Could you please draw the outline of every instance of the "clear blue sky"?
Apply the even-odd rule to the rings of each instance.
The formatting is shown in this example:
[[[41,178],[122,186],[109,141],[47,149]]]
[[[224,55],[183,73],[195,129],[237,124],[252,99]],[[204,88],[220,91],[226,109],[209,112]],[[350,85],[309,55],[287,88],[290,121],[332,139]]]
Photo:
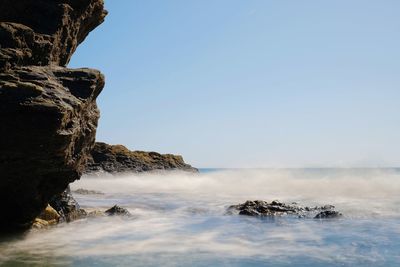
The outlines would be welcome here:
[[[123,144],[132,149],[182,154],[186,161],[197,167],[323,167],[400,166],[400,0],[338,0],[332,1],[305,0],[105,0],[109,14],[105,23],[95,30],[79,48],[69,66],[99,68],[107,77],[107,86],[98,100],[102,115],[98,131],[98,139],[112,144]]]

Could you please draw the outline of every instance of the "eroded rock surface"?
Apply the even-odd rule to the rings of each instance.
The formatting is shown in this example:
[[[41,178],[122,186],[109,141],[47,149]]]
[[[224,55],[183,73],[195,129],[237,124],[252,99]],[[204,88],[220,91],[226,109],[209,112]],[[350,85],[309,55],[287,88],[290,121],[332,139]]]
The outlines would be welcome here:
[[[68,62],[79,44],[84,41],[89,32],[103,22],[107,13],[104,9],[104,5],[103,0],[30,0],[0,0],[0,67],[9,68],[13,66],[30,65],[46,66],[47,65],[56,65],[65,66]]]
[[[69,61],[76,48],[95,27],[103,22],[106,13],[103,7],[103,0],[1,0],[0,5],[0,207],[2,213],[0,224],[6,227],[20,227],[29,226],[55,196],[63,192],[71,182],[79,178],[86,165],[89,152],[93,148],[99,112],[95,101],[104,86],[104,77],[99,71],[88,69],[69,69],[64,67]]]
[[[90,173],[102,171],[111,173],[130,172],[142,172],[156,170],[180,170],[193,172],[197,172],[198,170],[185,163],[182,156],[167,154],[163,155],[155,152],[131,151],[121,145],[109,145],[98,141],[91,153],[86,172]]]
[[[228,213],[236,213],[240,215],[253,216],[264,217],[268,216],[270,217],[277,216],[292,215],[302,218],[313,218],[318,219],[333,218],[337,218],[342,216],[342,214],[334,210],[334,206],[330,205],[311,207],[306,207],[298,205],[297,203],[287,204],[277,201],[273,201],[269,203],[265,201],[259,200],[253,201],[247,201],[243,204],[233,205],[228,208]]]

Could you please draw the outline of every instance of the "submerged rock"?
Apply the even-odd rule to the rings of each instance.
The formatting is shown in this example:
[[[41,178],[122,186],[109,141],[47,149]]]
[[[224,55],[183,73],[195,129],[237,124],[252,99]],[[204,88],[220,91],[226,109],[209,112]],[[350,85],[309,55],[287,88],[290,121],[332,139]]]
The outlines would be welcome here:
[[[317,214],[314,218],[317,219],[322,219],[337,218],[342,216],[342,214],[336,211],[332,210],[325,210],[327,211],[323,211]]]
[[[79,178],[86,165],[88,155],[94,144],[97,123],[99,116],[96,100],[104,85],[104,77],[99,71],[87,69],[69,69],[64,67],[79,44],[83,41],[90,31],[103,22],[106,13],[103,7],[103,0],[1,0],[0,5],[0,158],[0,208],[2,212],[0,223],[3,227],[28,227],[47,205],[53,197],[63,192],[70,183]]]
[[[130,212],[128,210],[117,205],[116,205],[111,208],[105,211],[105,214],[109,216],[117,216],[115,215],[122,216],[131,216]]]
[[[101,217],[105,216],[105,213],[103,211],[96,210],[89,212],[87,215],[88,218],[92,218]]]
[[[331,205],[327,205],[319,207],[304,207],[297,204],[298,203],[287,204],[277,201],[273,201],[269,203],[265,201],[259,200],[253,201],[247,201],[243,204],[233,205],[228,208],[228,213],[232,214],[236,213],[240,215],[255,216],[261,216],[259,217],[269,216],[271,217],[276,216],[293,215],[302,218],[316,218],[320,219],[325,218],[334,218],[342,216],[342,214],[334,210],[335,207]]]
[[[163,155],[155,152],[131,151],[121,145],[109,145],[98,141],[91,152],[91,156],[86,169],[86,173],[101,172],[117,173],[122,172],[141,172],[159,170],[180,170],[193,172],[197,172],[198,170],[185,163],[182,156],[167,154]]]
[[[128,210],[117,205],[116,205],[111,208],[105,211],[96,210],[88,212],[87,215],[88,218],[93,218],[107,216],[124,216],[129,217],[133,216],[131,214]]]

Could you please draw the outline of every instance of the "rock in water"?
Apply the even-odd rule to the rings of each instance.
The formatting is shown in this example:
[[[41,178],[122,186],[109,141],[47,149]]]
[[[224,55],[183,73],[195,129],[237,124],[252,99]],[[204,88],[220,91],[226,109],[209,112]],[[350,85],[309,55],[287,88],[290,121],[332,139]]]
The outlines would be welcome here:
[[[76,48],[85,38],[90,31],[103,22],[105,15],[103,0],[1,0],[0,5],[0,185],[0,208],[2,212],[0,224],[5,227],[16,227],[29,226],[47,205],[51,199],[65,190],[69,183],[79,178],[85,167],[89,152],[93,148],[99,112],[95,101],[104,86],[104,77],[99,71],[88,69],[69,69],[64,67],[68,62]]]
[[[37,229],[44,228],[49,226],[54,225],[58,223],[60,219],[60,216],[57,211],[53,209],[49,204],[44,211],[40,214],[38,218],[35,219],[33,224],[32,227]]]
[[[317,214],[314,218],[317,219],[324,219],[337,218],[342,216],[342,214],[336,211],[332,210],[324,210],[326,211],[322,211]]]
[[[60,194],[57,195],[50,200],[50,204],[60,215],[62,221],[71,222],[71,221],[83,218],[87,216],[87,212],[85,210],[81,209],[79,204],[78,203],[74,198],[72,194],[69,185],[66,190]]]
[[[111,208],[105,211],[105,214],[109,216],[131,216],[130,212],[128,210],[117,205],[116,205]]]
[[[228,214],[237,213],[241,215],[263,217],[270,217],[288,215],[293,215],[302,218],[310,218],[321,219],[336,218],[342,216],[342,214],[334,210],[335,207],[331,205],[327,205],[318,207],[304,207],[297,204],[298,203],[287,204],[277,201],[268,202],[260,200],[253,201],[247,201],[243,204],[233,205],[228,208]]]
[[[198,170],[185,163],[182,156],[167,154],[163,155],[155,152],[131,151],[121,145],[110,145],[100,142],[96,142],[95,146],[91,153],[86,172],[90,173],[93,172],[103,171],[111,173],[128,172],[142,172],[156,170],[180,170],[193,172],[197,172]]]

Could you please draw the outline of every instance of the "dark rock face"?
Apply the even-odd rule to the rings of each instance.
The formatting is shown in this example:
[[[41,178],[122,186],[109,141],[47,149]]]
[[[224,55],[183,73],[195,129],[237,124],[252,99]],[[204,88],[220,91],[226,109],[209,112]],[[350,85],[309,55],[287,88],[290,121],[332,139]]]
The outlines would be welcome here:
[[[102,0],[39,0],[35,1],[25,0],[1,0],[0,5],[0,185],[0,206],[2,213],[0,224],[11,227],[28,226],[56,195],[62,193],[72,181],[79,179],[85,167],[89,152],[93,148],[99,112],[95,102],[104,85],[104,77],[99,71],[87,69],[68,69],[64,67],[80,42],[84,40],[88,33],[103,21],[106,14]]]
[[[183,157],[169,154],[164,155],[154,152],[132,151],[121,145],[110,145],[103,143],[97,142],[91,153],[91,157],[88,163],[86,173],[102,171],[111,173],[126,172],[142,172],[154,170],[182,170],[186,171],[197,172],[198,170],[185,163]]]
[[[299,205],[295,203],[291,204],[287,204],[277,201],[273,201],[269,203],[261,200],[256,200],[254,201],[247,201],[243,204],[233,205],[228,208],[228,213],[238,213],[239,215],[256,216],[262,217],[267,216],[273,217],[274,216],[293,215],[302,218],[313,218],[317,219],[332,218],[336,218],[342,216],[342,214],[334,210],[335,206],[329,205],[318,207],[304,207]]]
[[[103,22],[106,15],[107,14],[103,7],[103,0],[30,0],[1,0],[0,5],[0,66],[6,67],[26,65],[37,65],[41,66],[52,65],[56,65],[65,66],[68,62],[79,44],[85,39],[89,32]]]

